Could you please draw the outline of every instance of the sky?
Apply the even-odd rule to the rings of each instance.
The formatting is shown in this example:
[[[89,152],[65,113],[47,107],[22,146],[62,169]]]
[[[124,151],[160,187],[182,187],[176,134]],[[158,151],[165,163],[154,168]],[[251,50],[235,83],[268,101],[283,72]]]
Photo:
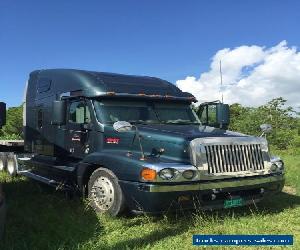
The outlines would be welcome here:
[[[30,72],[37,69],[56,68],[75,68],[129,74],[157,76],[172,82],[185,91],[191,92],[201,101],[221,99],[221,89],[224,94],[224,101],[228,103],[238,102],[244,105],[253,106],[260,105],[275,97],[282,96],[294,107],[300,106],[300,99],[297,95],[300,91],[300,56],[299,51],[300,35],[297,29],[300,19],[300,1],[235,0],[183,1],[156,0],[82,1],[53,0],[49,1],[26,1],[0,0],[0,100],[7,102],[8,106],[16,106],[22,103],[24,85]],[[219,60],[222,60],[223,86],[220,90]]]

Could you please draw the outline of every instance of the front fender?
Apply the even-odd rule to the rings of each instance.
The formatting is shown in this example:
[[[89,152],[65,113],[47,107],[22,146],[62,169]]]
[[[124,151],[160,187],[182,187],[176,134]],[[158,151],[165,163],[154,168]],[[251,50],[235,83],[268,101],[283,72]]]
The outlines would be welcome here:
[[[96,152],[89,155],[85,157],[82,161],[82,165],[91,166],[89,165],[98,166],[105,166],[105,168],[109,169],[117,176],[119,180],[132,181],[139,181],[139,175],[145,161],[140,160],[140,154],[133,153],[132,155],[128,156],[126,152],[115,151],[111,150],[111,151]]]
[[[78,166],[77,171],[77,183],[81,190],[87,182],[90,175],[97,168],[102,166],[112,171],[117,177],[120,181],[135,182],[140,182],[140,174],[143,168],[148,165],[154,165],[162,163],[172,163],[177,164],[182,162],[173,161],[155,157],[148,157],[144,160],[141,160],[141,156],[140,152],[134,152],[129,155],[127,151],[106,150],[101,152],[95,152],[88,155],[82,160]]]

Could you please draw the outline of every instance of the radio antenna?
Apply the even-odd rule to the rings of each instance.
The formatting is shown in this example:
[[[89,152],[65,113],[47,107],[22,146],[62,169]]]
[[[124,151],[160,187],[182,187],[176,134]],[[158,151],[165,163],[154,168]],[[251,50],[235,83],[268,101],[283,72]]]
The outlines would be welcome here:
[[[223,85],[222,70],[222,64],[220,59],[219,63],[220,69],[220,78],[221,92],[221,98],[223,104]]]

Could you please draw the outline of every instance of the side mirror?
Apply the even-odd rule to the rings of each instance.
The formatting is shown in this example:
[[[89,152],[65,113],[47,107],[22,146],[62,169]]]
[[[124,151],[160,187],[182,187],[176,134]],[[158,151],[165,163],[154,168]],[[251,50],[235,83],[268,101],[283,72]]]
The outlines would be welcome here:
[[[266,134],[271,132],[272,130],[272,126],[269,124],[263,124],[259,126],[261,127],[260,128],[262,132],[261,136],[265,135]]]
[[[198,115],[202,124],[208,126],[214,127],[216,128],[227,129],[230,122],[230,113],[229,106],[230,105],[221,103],[215,102],[207,102],[209,103],[204,103],[200,105],[198,111]]]
[[[118,132],[127,132],[132,130],[132,126],[129,122],[123,121],[118,121],[114,123],[113,126],[114,130]]]
[[[6,103],[2,102],[0,102],[0,128],[6,124]]]
[[[219,123],[219,127],[222,128],[227,129],[230,122],[230,112],[229,105],[227,104],[220,103],[216,105],[216,120],[218,125]]]
[[[51,124],[54,125],[65,125],[66,123],[66,103],[67,102],[59,100],[61,101],[53,101],[52,110],[52,120]]]

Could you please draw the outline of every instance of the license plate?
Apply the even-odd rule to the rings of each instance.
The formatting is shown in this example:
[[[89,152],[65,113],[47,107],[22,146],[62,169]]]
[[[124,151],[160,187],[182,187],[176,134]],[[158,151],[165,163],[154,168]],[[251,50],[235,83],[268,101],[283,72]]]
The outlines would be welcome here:
[[[234,199],[225,200],[224,203],[224,208],[238,207],[243,205],[243,199],[241,198],[232,198]]]

